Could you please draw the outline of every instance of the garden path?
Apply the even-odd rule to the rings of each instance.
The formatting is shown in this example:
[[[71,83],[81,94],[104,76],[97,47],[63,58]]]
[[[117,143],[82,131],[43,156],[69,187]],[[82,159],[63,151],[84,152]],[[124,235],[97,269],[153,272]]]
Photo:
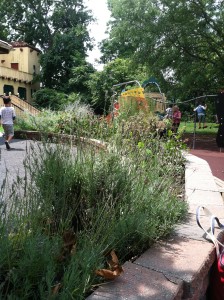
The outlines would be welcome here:
[[[13,179],[15,179],[17,175],[22,176],[24,176],[24,169],[23,162],[27,154],[27,151],[29,148],[31,141],[22,140],[16,139],[12,140],[11,145],[10,143],[11,149],[12,150],[8,151],[7,151],[4,143],[4,139],[1,135],[0,140],[0,186],[1,186],[7,174],[7,177],[9,181],[9,183],[12,183]]]
[[[214,176],[224,181],[224,148],[219,148],[216,143],[216,136],[212,135],[208,135],[198,134],[195,136],[195,140],[193,140],[193,134],[184,136],[188,139],[188,143],[187,143],[190,148],[190,153],[200,158],[206,160],[209,165]]]

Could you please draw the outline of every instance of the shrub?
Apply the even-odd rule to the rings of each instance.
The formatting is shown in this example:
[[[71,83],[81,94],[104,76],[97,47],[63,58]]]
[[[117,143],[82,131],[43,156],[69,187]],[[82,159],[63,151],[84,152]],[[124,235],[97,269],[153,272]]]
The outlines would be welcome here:
[[[64,93],[60,92],[55,91],[57,90],[46,88],[44,88],[37,91],[33,94],[33,97],[34,101],[38,108],[45,108],[49,109],[50,108],[53,110],[58,110],[62,104],[66,101],[67,97]]]
[[[186,203],[177,197],[181,190],[181,182],[183,178],[183,168],[178,167],[184,162],[180,155],[171,156],[173,152],[180,152],[176,142],[166,148],[166,144],[156,138],[148,140],[140,135],[137,139],[120,138],[117,133],[117,137],[109,152],[87,150],[80,145],[77,149],[66,145],[61,145],[59,141],[52,143],[33,143],[24,165],[26,174],[24,178],[18,178],[9,190],[11,201],[7,207],[7,213],[0,221],[0,250],[2,254],[0,260],[0,298],[6,297],[28,299],[46,299],[50,297],[55,297],[59,299],[84,299],[91,290],[92,286],[103,281],[95,274],[95,270],[106,266],[106,254],[115,249],[121,263],[138,255],[156,240],[170,232],[173,225],[186,213]],[[2,188],[1,197],[7,200],[7,195]],[[158,148],[164,152],[162,158],[158,154]],[[170,171],[171,177],[163,176]],[[176,162],[172,164],[175,157]]]

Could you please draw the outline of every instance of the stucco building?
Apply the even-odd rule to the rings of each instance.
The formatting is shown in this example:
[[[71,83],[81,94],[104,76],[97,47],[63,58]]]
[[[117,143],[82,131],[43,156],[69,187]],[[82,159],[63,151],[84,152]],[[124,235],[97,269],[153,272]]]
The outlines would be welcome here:
[[[24,42],[17,42],[7,43],[0,40],[0,95],[9,94],[15,95],[24,100],[30,103],[32,102],[32,94],[40,88],[40,83],[36,77],[40,72],[40,65],[39,60],[40,54],[40,50]]]

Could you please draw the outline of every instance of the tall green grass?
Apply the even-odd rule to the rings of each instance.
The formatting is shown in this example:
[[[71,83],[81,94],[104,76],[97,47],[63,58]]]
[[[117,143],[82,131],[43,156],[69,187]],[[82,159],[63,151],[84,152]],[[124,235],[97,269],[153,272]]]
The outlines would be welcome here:
[[[181,153],[183,146],[169,131],[164,138],[159,135],[156,118],[139,114],[126,119],[121,116],[112,124],[100,123],[88,116],[76,122],[75,135],[105,138],[109,143],[108,151],[99,150],[79,143],[74,148],[71,142],[61,143],[60,139],[52,141],[45,140],[44,135],[42,142],[34,142],[28,150],[24,163],[25,173],[23,178],[17,177],[12,185],[8,186],[7,177],[3,184],[0,197],[3,201],[0,207],[0,299],[83,299],[99,284],[105,280],[95,274],[95,270],[107,267],[107,256],[111,249],[115,251],[121,263],[133,259],[139,255],[154,242],[171,231],[173,227],[186,213],[187,205],[179,195],[183,193],[184,177],[184,160]],[[89,132],[90,124],[96,124]]]

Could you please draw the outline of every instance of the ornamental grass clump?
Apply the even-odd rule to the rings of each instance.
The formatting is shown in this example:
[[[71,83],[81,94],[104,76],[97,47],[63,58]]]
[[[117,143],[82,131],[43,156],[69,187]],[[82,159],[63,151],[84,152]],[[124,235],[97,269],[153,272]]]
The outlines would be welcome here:
[[[111,127],[117,134],[111,139],[111,129],[105,128],[101,136],[107,136],[110,146],[107,151],[87,147],[80,143],[74,148],[72,142],[63,145],[60,140],[37,142],[33,142],[27,153],[24,163],[24,177],[17,177],[9,189],[5,189],[7,179],[3,184],[0,195],[4,205],[1,206],[0,233],[0,299],[83,299],[107,278],[113,278],[122,274],[123,270],[121,264],[128,260],[133,260],[154,242],[171,231],[173,227],[186,213],[187,205],[180,196],[183,190],[184,160],[181,154],[181,143],[169,135],[164,139],[157,135],[156,119],[137,119],[124,123],[119,120]],[[77,133],[84,133],[78,122]]]
[[[116,130],[116,126],[108,123],[105,116],[100,117],[93,114],[92,108],[88,105],[82,104],[78,101],[77,101],[62,108],[64,109],[60,111],[53,111],[49,109],[42,109],[40,113],[34,116],[24,112],[23,117],[18,117],[16,123],[16,130],[25,130],[38,131],[45,135],[54,133],[57,134],[63,134],[79,136],[86,137],[92,137],[100,139],[106,140],[114,134]]]

